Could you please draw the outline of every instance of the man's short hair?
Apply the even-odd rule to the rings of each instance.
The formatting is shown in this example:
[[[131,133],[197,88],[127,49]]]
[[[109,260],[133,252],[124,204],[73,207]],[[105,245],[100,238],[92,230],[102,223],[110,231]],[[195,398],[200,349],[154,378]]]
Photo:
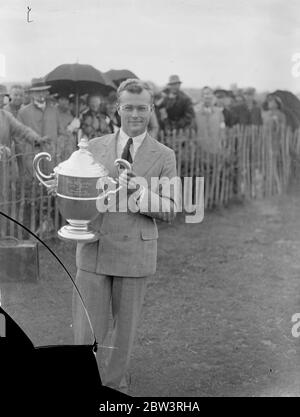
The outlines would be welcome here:
[[[147,82],[137,79],[128,79],[124,81],[123,81],[118,88],[117,92],[118,102],[120,101],[120,96],[123,91],[127,91],[134,94],[138,94],[142,93],[143,90],[145,90],[150,94],[151,100],[151,105],[153,102],[153,98],[154,96],[153,91]]]

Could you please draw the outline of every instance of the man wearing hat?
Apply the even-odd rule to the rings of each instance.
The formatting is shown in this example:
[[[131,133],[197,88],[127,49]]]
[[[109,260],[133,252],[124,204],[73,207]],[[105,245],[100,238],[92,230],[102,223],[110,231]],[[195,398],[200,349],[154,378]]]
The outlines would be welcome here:
[[[161,104],[166,110],[168,118],[165,123],[165,128],[177,129],[184,128],[191,126],[193,122],[195,116],[192,102],[190,98],[180,89],[182,83],[178,75],[171,75],[166,89],[165,90],[165,97]]]
[[[49,138],[49,142],[42,147],[37,146],[33,148],[27,145],[24,152],[33,154],[42,151],[48,152],[55,157],[56,151],[57,141],[59,134],[59,125],[58,112],[55,106],[46,101],[49,94],[50,85],[46,85],[43,79],[33,79],[32,84],[29,90],[32,97],[32,102],[19,111],[18,118],[21,122],[35,131],[40,136]],[[32,162],[33,156],[29,154],[26,158],[25,165],[25,171],[31,175],[32,175]],[[56,161],[54,160],[47,164],[46,169],[51,172]]]

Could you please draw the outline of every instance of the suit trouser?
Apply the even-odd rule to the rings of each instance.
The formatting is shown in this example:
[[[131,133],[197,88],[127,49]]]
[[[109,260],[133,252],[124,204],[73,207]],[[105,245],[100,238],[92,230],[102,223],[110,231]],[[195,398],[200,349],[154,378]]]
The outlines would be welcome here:
[[[76,277],[76,283],[81,293],[89,314],[99,347],[96,357],[103,385],[122,391],[126,394],[128,387],[126,377],[138,322],[141,312],[147,284],[147,277],[118,277],[103,275],[88,272],[78,269]],[[90,327],[78,295],[74,291],[73,296],[73,324],[75,340],[76,344],[92,343]],[[105,364],[101,364],[101,348],[107,335],[109,329],[110,307],[111,307],[113,321],[112,338],[111,344],[114,348],[109,350],[109,355]]]

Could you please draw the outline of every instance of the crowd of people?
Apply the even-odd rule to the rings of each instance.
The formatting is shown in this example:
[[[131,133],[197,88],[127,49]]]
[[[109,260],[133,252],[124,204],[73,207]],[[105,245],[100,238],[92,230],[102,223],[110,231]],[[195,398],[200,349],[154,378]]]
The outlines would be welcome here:
[[[53,157],[53,163],[48,166],[50,170],[54,164],[69,157],[76,147],[78,136],[89,139],[116,132],[120,127],[120,119],[117,109],[117,95],[114,90],[104,98],[97,93],[81,96],[77,102],[75,95],[63,93],[57,94],[51,94],[51,85],[46,85],[43,79],[33,79],[30,87],[26,89],[21,85],[12,85],[9,92],[4,85],[0,85],[0,120],[1,124],[0,141],[0,155],[5,152],[9,155],[13,143],[17,154],[27,154],[18,158],[18,167],[22,174],[32,174],[32,155],[42,150],[50,153]],[[230,128],[236,125],[267,125],[276,130],[287,123],[282,107],[281,99],[273,94],[267,95],[264,102],[258,103],[255,96],[255,88],[248,88],[244,90],[228,90],[220,89],[214,90],[208,86],[203,87],[201,91],[201,99],[197,102],[184,92],[181,87],[182,83],[178,75],[171,75],[165,87],[160,90],[155,84],[148,82],[154,93],[154,108],[149,125],[149,133],[159,141],[161,131],[166,132],[173,130],[190,128],[194,129],[204,149],[212,153],[220,152],[226,127]]]

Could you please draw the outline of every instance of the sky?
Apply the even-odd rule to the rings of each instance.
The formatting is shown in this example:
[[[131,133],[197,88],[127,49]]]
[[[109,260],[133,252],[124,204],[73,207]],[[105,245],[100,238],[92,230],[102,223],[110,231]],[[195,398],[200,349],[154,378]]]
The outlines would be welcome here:
[[[140,79],[151,80],[160,86],[165,85],[170,74],[178,74],[183,82],[182,86],[198,88],[208,85],[229,88],[233,82],[242,87],[253,86],[260,90],[288,89],[295,92],[300,91],[300,71],[293,74],[293,57],[300,62],[300,0],[110,0],[0,0],[0,82],[20,81],[29,82],[34,77],[43,76],[60,64],[77,62],[92,65],[102,71],[127,68],[134,72]],[[33,22],[27,23],[27,6],[31,7],[30,18]]]

